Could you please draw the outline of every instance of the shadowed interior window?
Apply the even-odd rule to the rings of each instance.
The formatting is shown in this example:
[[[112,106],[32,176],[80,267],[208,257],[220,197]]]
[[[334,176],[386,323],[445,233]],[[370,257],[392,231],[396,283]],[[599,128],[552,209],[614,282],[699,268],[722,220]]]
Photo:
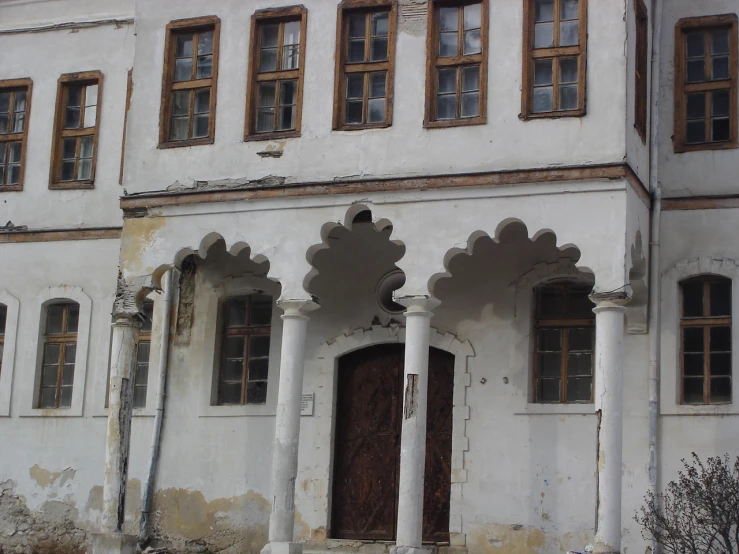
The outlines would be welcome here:
[[[635,7],[636,29],[635,60],[635,127],[643,141],[646,141],[648,89],[647,81],[648,77],[648,14],[647,9],[643,0],[636,0]]]
[[[6,329],[7,313],[7,308],[4,304],[0,304],[0,374],[2,371],[2,364],[4,349],[4,342]]]
[[[273,298],[262,294],[253,294],[247,296],[230,298],[225,302],[223,318],[223,332],[221,350],[221,358],[218,381],[218,405],[264,404],[266,402]]]
[[[154,303],[150,300],[143,301],[142,314],[144,318],[139,334],[139,340],[137,345],[136,358],[136,365],[134,377],[134,385],[133,408],[143,408],[146,404],[147,389],[149,373],[149,363],[151,340],[152,323]]]
[[[30,79],[0,81],[0,192],[7,190],[21,190],[23,182],[25,150],[28,128],[28,119],[30,111],[30,103],[31,83]]]
[[[45,316],[44,339],[38,408],[71,408],[77,343],[77,338],[79,319],[79,304],[72,302],[47,305]]]
[[[595,322],[594,307],[588,296],[593,287],[574,283],[556,283],[538,287],[535,292],[536,300],[534,358],[534,398],[537,403],[589,403],[593,401],[594,343]]]
[[[732,399],[732,335],[731,331],[732,319],[731,309],[732,295],[732,283],[730,279],[717,276],[701,276],[681,282],[681,342],[682,404],[709,404],[730,403]]]

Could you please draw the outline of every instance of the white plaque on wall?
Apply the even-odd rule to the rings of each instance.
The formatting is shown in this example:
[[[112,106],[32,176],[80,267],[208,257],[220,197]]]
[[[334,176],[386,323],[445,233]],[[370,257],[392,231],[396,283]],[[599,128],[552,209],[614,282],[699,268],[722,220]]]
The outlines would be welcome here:
[[[311,393],[302,395],[301,410],[301,416],[314,416],[314,393]]]

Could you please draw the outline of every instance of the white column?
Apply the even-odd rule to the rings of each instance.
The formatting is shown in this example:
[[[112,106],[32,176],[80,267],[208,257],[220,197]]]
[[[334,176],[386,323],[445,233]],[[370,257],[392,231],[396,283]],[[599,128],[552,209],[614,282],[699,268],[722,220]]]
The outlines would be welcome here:
[[[399,487],[397,533],[396,545],[392,550],[392,554],[401,554],[419,552],[422,548],[423,506],[426,446],[426,428],[430,321],[433,315],[431,310],[438,305],[438,300],[423,298],[421,299],[402,299],[398,301],[406,305],[406,334],[404,372],[404,390]]]
[[[622,449],[623,437],[623,349],[625,304],[630,300],[625,295],[617,298],[601,298],[595,293],[591,297],[596,306],[593,311],[596,315],[595,407],[597,418],[597,520],[594,553],[619,553],[621,548]]]
[[[141,323],[135,312],[114,315],[111,349],[105,465],[103,491],[102,532],[93,535],[93,554],[134,554],[136,545],[136,536],[122,534],[125,505],[132,410],[133,382],[136,346]]]
[[[298,454],[305,346],[308,319],[306,314],[319,306],[310,301],[291,302],[278,302],[284,313],[281,317],[283,321],[279,384],[276,416],[272,466],[272,507],[269,529],[269,541],[262,551],[263,554],[299,554],[302,550],[301,545],[293,542],[294,536],[294,496],[298,462]]]

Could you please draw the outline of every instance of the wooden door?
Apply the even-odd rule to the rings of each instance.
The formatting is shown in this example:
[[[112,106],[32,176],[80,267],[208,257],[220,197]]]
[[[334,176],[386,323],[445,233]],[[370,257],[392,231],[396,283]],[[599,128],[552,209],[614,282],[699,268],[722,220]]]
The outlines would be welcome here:
[[[331,533],[333,538],[394,541],[396,534],[397,506],[402,416],[403,368],[404,345],[377,345],[349,354],[340,359],[337,391]],[[429,364],[429,397],[427,427],[427,447],[424,496],[424,541],[448,541],[449,508],[451,477],[451,437],[453,374],[453,355],[431,348]]]

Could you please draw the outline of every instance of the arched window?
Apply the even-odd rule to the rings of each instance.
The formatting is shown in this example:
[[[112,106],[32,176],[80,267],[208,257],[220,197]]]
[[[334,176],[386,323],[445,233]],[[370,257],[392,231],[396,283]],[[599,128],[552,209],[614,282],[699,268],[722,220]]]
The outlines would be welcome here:
[[[685,404],[714,404],[731,402],[732,379],[731,300],[732,283],[730,279],[718,276],[706,275],[685,280],[681,284],[681,376],[682,388],[681,401]]]
[[[536,289],[534,361],[534,393],[535,401],[541,403],[589,403],[593,401],[594,336],[595,318],[592,310],[594,306],[588,296],[593,287],[577,283],[559,282],[543,285]]]
[[[154,304],[152,300],[144,300],[143,304],[142,313],[144,320],[139,335],[139,339],[137,347],[136,364],[134,380],[133,408],[142,408],[146,406],[147,389],[148,381],[152,323]]]
[[[218,405],[262,404],[266,403],[272,310],[272,297],[261,294],[253,294],[246,296],[228,298],[225,304],[220,362],[218,378]]]
[[[72,301],[47,305],[45,312],[43,356],[40,385],[38,408],[71,408],[72,399],[79,318],[79,304]]]
[[[0,374],[2,371],[2,364],[4,349],[5,336],[5,332],[7,316],[7,308],[4,304],[0,304]]]

